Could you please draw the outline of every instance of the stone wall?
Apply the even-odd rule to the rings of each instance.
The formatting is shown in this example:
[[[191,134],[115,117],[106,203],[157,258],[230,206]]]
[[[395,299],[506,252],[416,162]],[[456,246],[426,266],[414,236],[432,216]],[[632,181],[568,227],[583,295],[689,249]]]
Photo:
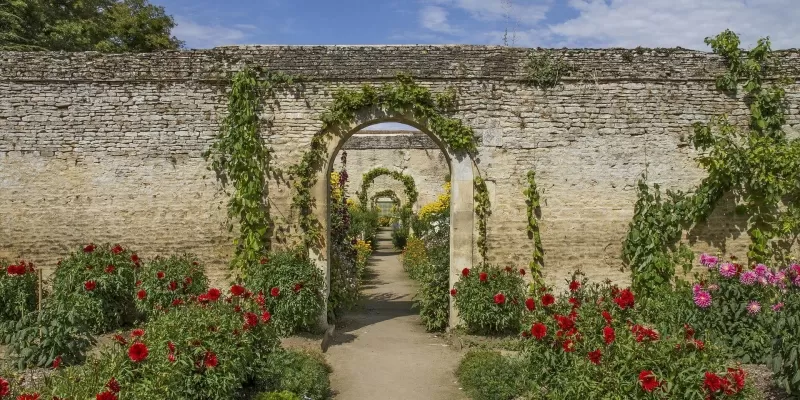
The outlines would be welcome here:
[[[317,117],[331,101],[335,88],[384,83],[398,72],[410,72],[419,83],[437,92],[450,88],[457,90],[459,105],[455,116],[474,128],[479,138],[478,171],[487,180],[493,209],[488,228],[490,262],[527,264],[533,246],[525,233],[524,173],[535,168],[542,193],[542,229],[547,279],[558,283],[578,266],[591,276],[624,280],[628,272],[620,272],[620,247],[633,211],[636,181],[646,170],[650,182],[669,188],[690,189],[704,177],[687,142],[692,123],[726,112],[742,123],[747,111],[742,100],[715,91],[713,78],[724,69],[720,59],[710,54],[677,49],[641,50],[556,50],[578,69],[557,89],[542,91],[523,82],[526,49],[477,46],[258,46],[132,55],[102,55],[95,53],[0,53],[0,201],[0,257],[31,259],[47,269],[82,242],[119,242],[139,250],[144,257],[186,251],[199,254],[216,281],[222,278],[232,239],[226,228],[225,196],[200,154],[211,145],[226,107],[226,74],[248,63],[307,77],[302,90],[279,93],[263,117],[272,119],[272,128],[263,133],[275,150],[276,167],[288,167],[298,160],[321,125]],[[726,247],[725,251],[741,254],[745,241],[721,209],[707,226],[691,234],[698,250]],[[293,221],[290,185],[272,181],[270,195],[277,221]],[[800,124],[800,88],[796,83],[788,88],[790,130]],[[800,74],[800,51],[779,52],[785,73],[795,78]]]
[[[418,200],[413,210],[436,200],[443,191],[443,186],[449,174],[449,167],[443,151],[425,134],[420,132],[412,133],[401,131],[364,131],[351,137],[345,144],[342,150],[347,152],[347,169],[349,177],[347,189],[348,195],[355,199],[357,191],[361,189],[363,175],[374,168],[383,167],[393,171],[399,171],[413,178],[418,192]],[[375,179],[368,193],[368,199],[376,192],[387,189],[393,190],[405,205],[407,201],[404,184],[388,176],[380,176]],[[338,171],[342,168],[338,155],[333,169]]]

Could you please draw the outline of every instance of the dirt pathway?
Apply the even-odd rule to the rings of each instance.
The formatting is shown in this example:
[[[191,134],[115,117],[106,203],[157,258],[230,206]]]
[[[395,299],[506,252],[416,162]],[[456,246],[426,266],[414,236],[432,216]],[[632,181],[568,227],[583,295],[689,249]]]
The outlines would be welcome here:
[[[454,373],[460,358],[459,353],[447,346],[443,340],[425,331],[415,310],[411,309],[415,286],[403,270],[398,252],[393,249],[389,232],[384,231],[379,233],[377,244],[370,263],[372,272],[364,284],[363,299],[359,307],[344,316],[336,326],[333,340],[326,357],[333,369],[331,380],[336,400],[365,400],[370,399],[393,400],[458,400],[467,398],[459,390]]]

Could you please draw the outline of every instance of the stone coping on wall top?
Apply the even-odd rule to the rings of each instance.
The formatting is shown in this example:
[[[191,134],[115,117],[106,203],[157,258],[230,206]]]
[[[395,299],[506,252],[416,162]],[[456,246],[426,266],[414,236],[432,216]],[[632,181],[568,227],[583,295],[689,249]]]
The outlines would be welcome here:
[[[448,45],[300,46],[277,46],[236,46],[199,50],[188,50],[133,54],[103,54],[95,52],[0,52],[0,81],[203,81],[226,82],[227,74],[246,65],[258,66],[315,80],[360,81],[389,79],[403,71],[424,80],[457,79],[521,80],[525,78],[525,65],[530,49],[500,46]],[[553,49],[552,56],[562,58],[576,68],[575,72],[564,80],[613,80],[620,81],[677,80],[710,80],[724,71],[723,59],[711,53],[682,49],[628,49],[611,48],[607,49]],[[776,51],[775,55],[781,60],[781,73],[794,77],[800,76],[800,49]]]

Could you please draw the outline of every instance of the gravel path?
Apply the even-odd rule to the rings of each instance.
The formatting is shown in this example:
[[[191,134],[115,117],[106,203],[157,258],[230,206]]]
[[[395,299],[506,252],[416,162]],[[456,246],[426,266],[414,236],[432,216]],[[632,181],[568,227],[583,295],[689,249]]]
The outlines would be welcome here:
[[[327,359],[333,370],[331,381],[336,400],[393,399],[460,400],[466,398],[459,389],[454,373],[461,356],[458,352],[450,348],[442,338],[426,332],[415,310],[411,309],[415,286],[403,270],[398,252],[393,250],[389,232],[383,231],[378,235],[377,246],[371,260],[372,273],[366,280],[363,290],[363,299],[357,309],[345,315],[336,326],[332,343],[327,352]]]

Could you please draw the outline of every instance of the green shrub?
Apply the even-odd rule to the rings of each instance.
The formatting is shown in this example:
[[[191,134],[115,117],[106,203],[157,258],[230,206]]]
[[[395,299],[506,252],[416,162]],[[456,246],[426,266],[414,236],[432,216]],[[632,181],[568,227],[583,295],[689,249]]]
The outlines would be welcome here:
[[[774,327],[773,332],[774,337],[772,351],[768,359],[768,363],[773,370],[776,383],[780,386],[789,394],[797,396],[800,392],[800,291],[794,290],[791,294],[785,297],[782,313]]]
[[[478,400],[513,400],[523,393],[523,384],[520,378],[520,369],[515,362],[497,352],[482,350],[474,350],[467,353],[461,361],[456,374],[460,384],[471,399]]]
[[[8,325],[15,325],[15,322],[25,315],[35,310],[37,303],[37,276],[33,264],[22,261],[16,264],[9,264],[0,260],[0,334],[14,330]],[[0,340],[2,340],[4,335],[0,335]]]
[[[292,251],[278,251],[270,253],[261,263],[247,266],[245,270],[244,286],[254,293],[263,293],[266,299],[268,308],[273,315],[275,327],[281,335],[287,336],[300,329],[311,329],[315,327],[323,309],[323,301],[324,279],[320,270],[304,255],[299,248]]]
[[[17,321],[8,323],[9,330],[4,334],[4,340],[8,345],[9,357],[18,369],[51,366],[55,358],[60,358],[64,365],[79,364],[85,360],[85,353],[95,341],[90,332],[89,322],[96,322],[102,315],[96,307],[96,303],[89,298],[80,294],[73,294],[72,296],[62,297],[60,302],[50,301],[44,303],[42,310],[25,314]]]
[[[136,306],[139,312],[147,316],[153,313],[153,311],[166,309],[175,302],[180,301],[185,302],[189,300],[190,296],[196,296],[206,292],[208,288],[208,280],[204,273],[204,269],[199,264],[192,255],[185,254],[180,256],[172,256],[168,258],[156,257],[153,261],[146,263],[139,273],[135,291],[137,295]]]
[[[408,232],[401,227],[393,230],[391,235],[394,248],[401,250],[405,248],[408,238]]]
[[[349,237],[358,238],[370,243],[373,243],[380,223],[379,219],[380,219],[379,213],[376,209],[366,210],[359,205],[356,204],[349,206],[350,216]]]
[[[136,316],[134,297],[134,290],[137,271],[140,265],[138,256],[120,246],[95,246],[91,244],[78,250],[59,263],[53,278],[53,293],[48,302],[63,303],[57,307],[69,307],[69,302],[74,301],[76,295],[86,298],[87,302],[82,302],[87,315],[84,319],[92,333],[103,333],[133,322]]]
[[[523,281],[518,272],[510,268],[502,269],[489,265],[471,270],[464,267],[461,279],[455,285],[455,304],[463,321],[469,331],[485,333],[515,331],[519,329],[521,322],[524,298]]]
[[[410,278],[416,280],[420,279],[422,268],[428,263],[428,259],[424,242],[416,236],[408,239],[406,246],[403,250],[402,255],[402,261],[404,269],[408,273]]]
[[[85,399],[107,390],[106,384],[113,377],[120,385],[124,398],[133,400],[158,399],[235,399],[247,383],[257,378],[253,366],[258,364],[278,346],[277,336],[259,296],[220,298],[220,291],[211,288],[208,293],[198,297],[198,303],[174,306],[164,313],[157,315],[139,331],[135,330],[127,337],[118,336],[115,345],[84,365],[54,376],[47,386],[44,398],[55,397]],[[147,347],[146,357],[137,358],[133,348]]]
[[[420,267],[419,281],[420,283],[418,291],[414,298],[414,303],[413,307],[419,310],[421,320],[428,331],[442,331],[447,327],[449,320],[449,295],[448,291],[449,283],[449,263],[445,264],[440,263],[428,262]]]
[[[257,374],[257,386],[268,390],[279,391],[287,391],[316,400],[327,399],[330,395],[330,384],[329,380],[330,368],[320,355],[308,352],[295,350],[278,350],[269,355]]]
[[[282,391],[280,392],[276,392],[260,393],[256,395],[254,400],[301,400],[301,398],[296,395],[288,391]]]

